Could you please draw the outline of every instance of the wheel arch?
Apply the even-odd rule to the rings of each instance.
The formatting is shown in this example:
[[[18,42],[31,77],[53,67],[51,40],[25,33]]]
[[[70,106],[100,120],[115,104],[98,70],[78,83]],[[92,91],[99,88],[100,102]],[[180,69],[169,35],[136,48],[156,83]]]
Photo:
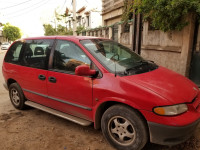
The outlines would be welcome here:
[[[148,128],[147,120],[146,119],[142,113],[137,109],[125,103],[114,101],[108,101],[104,102],[98,106],[98,109],[97,107],[94,117],[95,115],[94,122],[94,128],[96,129],[100,129],[101,127],[101,119],[105,111],[112,106],[116,105],[120,104],[118,105],[123,105],[130,108],[138,113],[145,123],[147,128]]]
[[[7,85],[9,89],[9,86],[13,83],[17,83],[17,81],[11,78],[10,77],[7,81]]]

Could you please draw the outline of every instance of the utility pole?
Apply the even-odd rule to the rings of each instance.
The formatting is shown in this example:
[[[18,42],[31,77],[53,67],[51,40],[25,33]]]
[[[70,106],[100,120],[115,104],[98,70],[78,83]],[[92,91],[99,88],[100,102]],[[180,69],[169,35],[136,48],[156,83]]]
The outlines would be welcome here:
[[[139,14],[136,14],[136,10],[134,10],[133,13],[133,28],[132,43],[132,50],[138,54],[142,53],[141,52],[141,42],[142,34],[141,36],[142,32],[142,14],[138,13]],[[134,1],[135,0],[132,0],[132,6],[134,2]]]
[[[76,20],[76,0],[72,0],[73,2],[73,35],[76,36],[77,35],[76,32],[77,27]]]

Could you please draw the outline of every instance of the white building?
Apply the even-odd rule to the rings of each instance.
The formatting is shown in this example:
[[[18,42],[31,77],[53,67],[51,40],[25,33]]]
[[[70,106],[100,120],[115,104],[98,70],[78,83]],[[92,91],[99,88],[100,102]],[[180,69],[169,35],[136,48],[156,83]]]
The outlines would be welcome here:
[[[80,26],[82,26],[86,28],[86,29],[99,27],[100,26],[102,25],[102,20],[101,11],[93,8],[94,9],[87,9],[87,7],[83,6],[85,7],[80,8],[76,13],[76,19],[77,27]],[[73,13],[71,9],[70,11],[67,7],[67,11],[68,17],[66,17],[66,20],[67,28],[73,28]]]

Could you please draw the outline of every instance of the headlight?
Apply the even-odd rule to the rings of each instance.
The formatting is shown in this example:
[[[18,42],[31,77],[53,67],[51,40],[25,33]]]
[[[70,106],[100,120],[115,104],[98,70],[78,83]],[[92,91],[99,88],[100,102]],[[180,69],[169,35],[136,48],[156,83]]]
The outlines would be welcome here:
[[[153,112],[159,115],[168,116],[173,116],[181,114],[187,111],[188,109],[187,105],[185,104],[177,104],[179,105],[167,106],[155,107],[153,110]]]

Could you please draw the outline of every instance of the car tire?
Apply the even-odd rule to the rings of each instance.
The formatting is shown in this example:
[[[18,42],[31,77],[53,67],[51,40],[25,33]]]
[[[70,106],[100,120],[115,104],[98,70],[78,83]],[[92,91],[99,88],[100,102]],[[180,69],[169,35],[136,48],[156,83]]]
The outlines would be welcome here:
[[[121,105],[114,105],[107,109],[103,115],[101,121],[101,128],[104,136],[111,145],[115,148],[119,150],[139,150],[143,148],[146,144],[148,140],[148,133],[145,121],[144,120],[138,112],[131,108],[127,106]]]
[[[14,83],[12,83],[9,87],[9,94],[11,102],[16,109],[22,110],[26,108],[25,103],[25,97],[21,88],[19,85],[20,84]]]

